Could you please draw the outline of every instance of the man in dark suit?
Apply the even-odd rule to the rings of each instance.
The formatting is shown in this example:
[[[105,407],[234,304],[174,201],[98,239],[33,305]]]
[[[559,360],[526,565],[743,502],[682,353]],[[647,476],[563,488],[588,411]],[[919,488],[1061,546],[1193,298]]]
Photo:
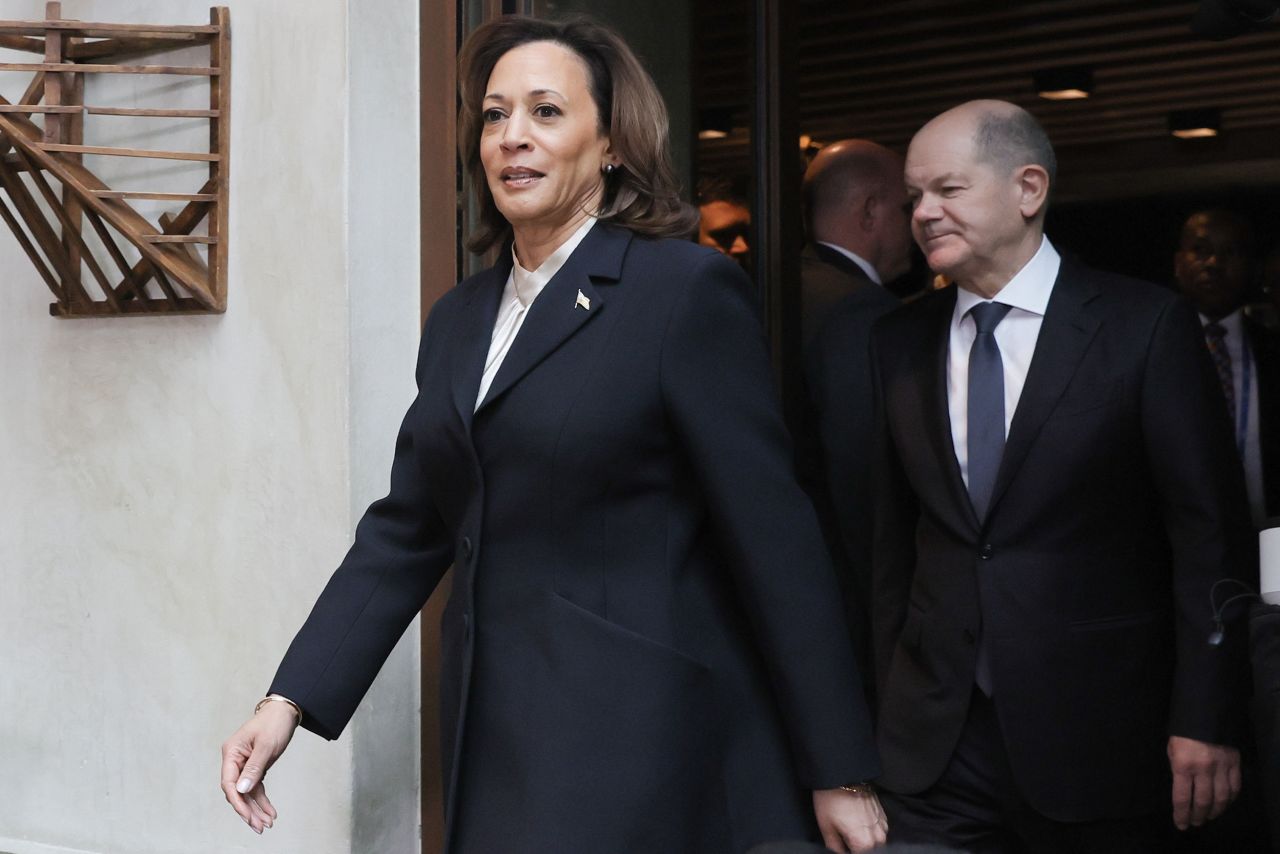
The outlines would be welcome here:
[[[831,310],[848,297],[863,293],[869,301],[892,305],[882,285],[909,271],[911,243],[907,202],[902,183],[903,159],[898,153],[867,140],[848,139],[827,145],[817,154],[806,171],[802,188],[809,241],[802,254],[802,337],[807,343],[815,338],[831,318]]]
[[[878,732],[892,841],[939,842],[978,852],[1162,852],[1173,829],[1202,824],[1224,810],[1239,790],[1238,716],[1243,637],[1230,627],[1218,646],[1206,642],[1216,625],[1209,595],[1215,581],[1244,574],[1253,559],[1243,480],[1232,458],[1230,427],[1191,307],[1166,290],[1087,268],[1058,254],[1041,230],[1057,162],[1045,133],[1027,112],[1003,101],[977,101],[950,110],[925,125],[912,141],[905,163],[913,232],[932,269],[956,282],[881,319],[872,338],[878,413],[874,567],[875,651],[881,700]]]
[[[909,269],[911,240],[901,154],[869,141],[851,139],[829,144],[818,153],[805,173],[803,191],[810,242],[802,252],[802,331],[806,410],[797,443],[805,485],[815,501],[842,588],[855,648],[868,693],[875,687],[870,657],[870,463],[872,428],[872,392],[869,353],[870,332],[873,322],[900,303],[883,285]]]
[[[1215,367],[1236,434],[1236,445],[1244,467],[1251,509],[1255,523],[1261,525],[1266,517],[1280,515],[1280,336],[1243,312],[1254,267],[1254,234],[1248,221],[1230,211],[1210,210],[1194,213],[1184,224],[1173,268],[1180,289],[1197,309],[1203,326],[1205,343]]]
[[[1197,309],[1203,329],[1204,342],[1216,370],[1225,407],[1231,417],[1255,526],[1261,527],[1267,517],[1280,512],[1280,337],[1244,310],[1255,268],[1254,232],[1248,220],[1229,210],[1206,210],[1192,214],[1183,224],[1178,249],[1174,256],[1174,273],[1179,289]],[[1244,795],[1221,820],[1203,830],[1191,851],[1267,851],[1266,796],[1258,791],[1261,749],[1273,740],[1267,716],[1255,714],[1255,744],[1245,740],[1243,756]],[[1269,676],[1255,686],[1255,696],[1264,698],[1266,684],[1274,679]],[[1255,668],[1266,665],[1254,655]]]

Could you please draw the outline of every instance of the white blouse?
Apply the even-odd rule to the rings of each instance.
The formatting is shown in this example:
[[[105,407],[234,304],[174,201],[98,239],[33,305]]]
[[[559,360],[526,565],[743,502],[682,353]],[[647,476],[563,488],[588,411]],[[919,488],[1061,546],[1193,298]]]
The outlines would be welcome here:
[[[512,246],[512,269],[504,288],[475,404],[478,409],[501,365],[515,340],[531,305],[547,284],[562,267],[596,222],[596,217],[590,217],[534,271],[530,272],[522,267]]]

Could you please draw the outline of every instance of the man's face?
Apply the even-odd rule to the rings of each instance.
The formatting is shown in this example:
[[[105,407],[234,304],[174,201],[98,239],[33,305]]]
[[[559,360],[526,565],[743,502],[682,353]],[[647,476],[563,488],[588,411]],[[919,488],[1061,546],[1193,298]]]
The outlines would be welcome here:
[[[746,207],[727,201],[713,201],[700,206],[699,237],[698,242],[702,245],[712,247],[732,257],[740,263],[744,263],[749,252],[748,237],[751,220],[749,211]]]
[[[1205,316],[1215,320],[1228,315],[1242,304],[1248,283],[1250,268],[1245,237],[1240,228],[1229,219],[1210,213],[1192,215],[1184,226],[1180,246],[1174,258],[1175,276],[1181,290]]]
[[[905,166],[906,190],[912,205],[911,230],[931,269],[961,284],[1007,269],[1031,226],[1020,213],[1021,194],[1016,174],[1001,174],[992,165],[979,161],[975,156],[972,126],[953,121],[930,124],[920,131],[910,145]]]

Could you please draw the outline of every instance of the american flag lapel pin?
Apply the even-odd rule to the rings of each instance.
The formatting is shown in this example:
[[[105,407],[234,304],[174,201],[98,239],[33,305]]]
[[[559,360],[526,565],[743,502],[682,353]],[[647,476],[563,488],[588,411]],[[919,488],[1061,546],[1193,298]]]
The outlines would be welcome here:
[[[579,288],[575,303],[575,307],[580,307],[588,311],[590,310],[590,300]]]

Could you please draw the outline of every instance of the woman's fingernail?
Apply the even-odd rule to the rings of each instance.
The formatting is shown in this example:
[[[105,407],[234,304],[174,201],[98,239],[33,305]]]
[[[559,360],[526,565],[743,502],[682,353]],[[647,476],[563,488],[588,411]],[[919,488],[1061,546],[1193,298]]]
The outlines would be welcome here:
[[[242,777],[238,782],[236,788],[238,793],[243,794],[247,793],[252,787],[252,783],[250,779],[246,777]]]

